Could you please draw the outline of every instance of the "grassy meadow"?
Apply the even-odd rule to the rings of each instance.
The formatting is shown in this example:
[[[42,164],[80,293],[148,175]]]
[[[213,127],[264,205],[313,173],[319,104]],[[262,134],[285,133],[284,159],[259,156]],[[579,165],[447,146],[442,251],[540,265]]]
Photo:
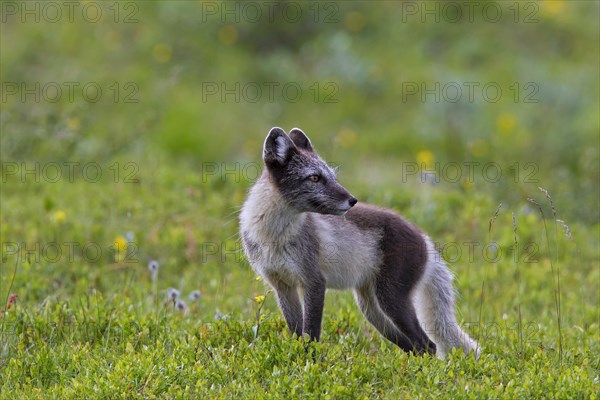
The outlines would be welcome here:
[[[262,2],[162,1],[0,2],[1,33],[0,190],[0,399],[142,398],[321,398],[325,399],[480,398],[598,399],[600,383],[600,225],[599,2],[554,0],[511,2]],[[405,354],[375,331],[361,314],[350,292],[327,291],[321,343],[307,343],[290,336],[269,287],[253,273],[240,248],[237,217],[247,191],[262,170],[261,145],[271,126],[302,127],[325,160],[339,168],[338,180],[361,201],[394,209],[429,233],[456,277],[458,320],[483,347],[480,360],[455,352],[446,360]]]

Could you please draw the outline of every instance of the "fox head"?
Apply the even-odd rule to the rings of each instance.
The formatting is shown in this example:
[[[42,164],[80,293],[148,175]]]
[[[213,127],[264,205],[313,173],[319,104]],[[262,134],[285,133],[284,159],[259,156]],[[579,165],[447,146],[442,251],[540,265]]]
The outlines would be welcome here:
[[[263,159],[267,170],[273,182],[286,202],[292,207],[300,212],[314,212],[324,214],[343,215],[358,202],[348,191],[337,182],[334,170],[315,152],[309,139],[302,130],[295,128],[290,131],[289,136],[282,128],[274,127],[270,131],[265,141],[263,151]]]

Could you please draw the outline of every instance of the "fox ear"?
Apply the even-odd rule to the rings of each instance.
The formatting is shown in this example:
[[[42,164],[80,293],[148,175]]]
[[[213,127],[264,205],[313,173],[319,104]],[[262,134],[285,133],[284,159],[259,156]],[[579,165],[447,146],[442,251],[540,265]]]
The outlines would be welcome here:
[[[285,132],[284,130],[278,127],[273,127],[270,131],[265,141],[263,151],[263,159],[265,163],[272,163],[285,164],[292,150],[296,148],[290,137]]]
[[[300,128],[294,128],[290,131],[289,135],[294,144],[299,148],[312,152],[314,152],[310,139],[306,135]]]

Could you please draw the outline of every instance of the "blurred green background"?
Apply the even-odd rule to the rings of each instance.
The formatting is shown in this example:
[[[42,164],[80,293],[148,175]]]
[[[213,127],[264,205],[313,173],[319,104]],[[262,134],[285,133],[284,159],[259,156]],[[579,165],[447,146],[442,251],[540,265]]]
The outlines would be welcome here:
[[[155,258],[195,277],[196,264],[223,277],[243,261],[237,239],[237,214],[247,190],[259,173],[262,142],[271,126],[302,127],[326,160],[340,167],[339,179],[360,200],[397,209],[440,240],[488,241],[488,222],[501,202],[505,245],[513,244],[511,213],[526,219],[521,225],[528,239],[543,244],[531,219],[539,213],[529,196],[542,203],[546,218],[553,214],[538,186],[549,190],[559,217],[589,244],[580,246],[579,255],[597,265],[599,174],[599,2],[581,1],[461,3],[429,2],[225,2],[158,2],[78,3],[71,8],[58,3],[2,2],[2,101],[1,122],[3,263],[15,252],[5,244],[25,243],[42,271],[40,284],[65,270],[74,274],[73,280],[109,287],[114,280],[102,281],[102,270],[89,270],[93,277],[81,278],[76,262],[93,265],[114,262],[114,248],[136,245],[130,252],[141,266]],[[43,244],[55,242],[99,243],[103,251],[98,260],[85,254],[49,263]],[[38,301],[53,290],[36,288]],[[56,277],[67,294],[73,288]]]
[[[259,161],[262,141],[270,126],[302,127],[329,161],[343,166],[341,176],[355,176],[376,190],[386,185],[402,192],[407,179],[399,179],[400,163],[439,163],[440,168],[454,162],[463,166],[458,179],[443,179],[449,192],[465,190],[465,179],[500,200],[517,202],[538,185],[560,196],[562,212],[570,219],[598,222],[598,107],[598,2],[562,1],[507,3],[347,2],[299,3],[161,2],[84,3],[74,7],[50,7],[43,3],[3,3],[1,79],[3,83],[1,156],[3,161],[97,161],[109,165],[114,159],[137,162],[142,178],[156,161],[172,164],[187,158],[194,168],[208,162],[227,163]],[[498,182],[486,182],[481,166],[495,162],[504,174]],[[465,162],[480,163],[474,179],[469,179]]]

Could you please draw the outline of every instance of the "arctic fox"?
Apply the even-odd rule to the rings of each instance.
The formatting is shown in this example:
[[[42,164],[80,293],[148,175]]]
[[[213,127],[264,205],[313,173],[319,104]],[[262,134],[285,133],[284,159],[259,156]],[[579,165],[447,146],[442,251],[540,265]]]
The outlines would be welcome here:
[[[361,203],[336,181],[335,172],[317,155],[308,137],[298,128],[292,129],[288,135],[282,128],[271,128],[264,144],[263,159],[266,167],[262,175],[251,189],[240,214],[240,231],[245,253],[254,270],[271,285],[291,333],[300,336],[307,334],[311,340],[319,340],[326,288],[353,289],[356,301],[366,318],[382,335],[405,351],[417,354],[432,353],[443,359],[452,348],[460,348],[466,353],[473,351],[479,357],[479,345],[459,327],[456,320],[452,276],[427,235],[392,211]],[[300,302],[299,288],[303,298]]]

